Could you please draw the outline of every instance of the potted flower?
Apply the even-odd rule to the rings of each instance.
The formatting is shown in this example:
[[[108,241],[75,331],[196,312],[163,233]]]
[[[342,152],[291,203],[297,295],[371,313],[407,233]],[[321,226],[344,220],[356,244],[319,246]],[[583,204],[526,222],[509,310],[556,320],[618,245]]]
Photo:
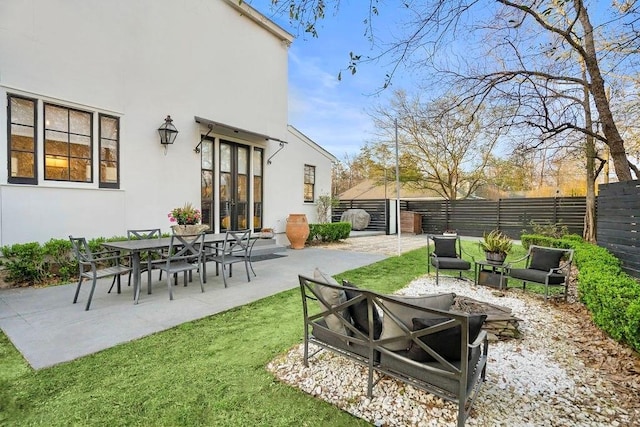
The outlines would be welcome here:
[[[175,234],[197,234],[208,229],[208,225],[199,224],[201,220],[201,212],[190,203],[185,203],[184,207],[179,207],[172,209],[168,215],[169,221],[178,224],[171,226]]]
[[[262,227],[260,233],[260,238],[266,239],[270,239],[274,237],[275,233],[273,228],[267,227]]]
[[[512,250],[512,240],[499,230],[495,229],[490,232],[483,234],[483,240],[479,242],[481,248],[485,251],[485,255],[488,262],[497,264],[501,264],[505,261],[507,254]]]

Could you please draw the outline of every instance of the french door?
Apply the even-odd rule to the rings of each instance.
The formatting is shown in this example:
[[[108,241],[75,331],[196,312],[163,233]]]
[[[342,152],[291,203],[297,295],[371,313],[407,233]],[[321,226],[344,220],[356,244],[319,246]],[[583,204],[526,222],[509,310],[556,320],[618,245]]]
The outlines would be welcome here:
[[[251,227],[251,218],[253,214],[253,230],[260,229],[262,225],[262,171],[263,149],[221,139],[205,138],[201,146],[201,163],[202,173],[201,196],[202,223],[209,225],[211,229],[220,231],[245,229]],[[253,200],[253,206],[249,203]]]

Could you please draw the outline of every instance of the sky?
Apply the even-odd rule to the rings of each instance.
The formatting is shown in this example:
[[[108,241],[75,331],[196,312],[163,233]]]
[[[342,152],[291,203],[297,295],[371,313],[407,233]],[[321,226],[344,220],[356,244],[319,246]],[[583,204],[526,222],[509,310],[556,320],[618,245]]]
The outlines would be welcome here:
[[[343,0],[338,13],[328,10],[325,18],[317,26],[319,37],[315,38],[299,30],[290,24],[287,16],[275,15],[270,6],[272,0],[252,0],[248,3],[296,37],[289,49],[289,123],[342,161],[346,155],[354,157],[364,144],[372,139],[373,125],[368,113],[374,105],[384,104],[391,94],[390,88],[376,95],[384,81],[387,70],[383,67],[370,64],[359,67],[354,76],[347,69],[350,51],[364,56],[372,54],[371,46],[364,35],[365,29],[363,21],[366,17],[368,2]],[[390,14],[381,14],[376,19],[376,24],[384,26],[384,20],[389,18]],[[338,74],[342,69],[342,79],[338,81]]]

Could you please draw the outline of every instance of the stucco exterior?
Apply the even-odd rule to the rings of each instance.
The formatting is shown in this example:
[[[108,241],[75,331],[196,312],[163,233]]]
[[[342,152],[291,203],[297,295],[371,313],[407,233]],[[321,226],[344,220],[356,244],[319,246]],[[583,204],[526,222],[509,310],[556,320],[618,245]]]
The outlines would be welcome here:
[[[231,0],[187,0],[180,2],[165,0],[35,0],[0,2],[0,98],[15,95],[37,100],[37,119],[41,121],[44,102],[93,113],[93,182],[69,182],[44,179],[43,124],[36,125],[37,184],[9,184],[11,164],[7,147],[10,140],[7,109],[0,109],[0,228],[0,245],[78,236],[90,237],[125,235],[127,229],[157,227],[169,232],[168,211],[187,202],[201,206],[201,153],[193,151],[205,134],[216,142],[222,138],[231,142],[264,149],[263,180],[263,224],[284,231],[285,219],[290,212],[305,212],[313,223],[316,209],[303,201],[303,164],[316,165],[316,195],[331,191],[331,164],[335,158],[297,131],[292,131],[287,122],[287,55],[292,36],[246,4]],[[119,189],[98,188],[98,113],[119,118]],[[175,144],[164,147],[159,143],[158,128],[169,114],[179,132]],[[227,125],[210,129],[205,124],[196,122],[196,116]],[[285,147],[266,164],[280,146],[278,141],[286,141]]]

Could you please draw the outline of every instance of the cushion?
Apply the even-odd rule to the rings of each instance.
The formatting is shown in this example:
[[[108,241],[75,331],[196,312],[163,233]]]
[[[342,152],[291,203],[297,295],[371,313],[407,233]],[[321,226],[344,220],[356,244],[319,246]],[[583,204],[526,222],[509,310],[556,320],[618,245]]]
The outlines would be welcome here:
[[[438,332],[420,337],[419,339],[444,358],[449,361],[460,361],[461,348],[460,344],[461,338],[461,328],[459,325]],[[469,335],[467,336],[470,344],[476,339],[487,316],[486,314],[470,314],[468,322]],[[433,357],[412,341],[412,344],[407,353],[407,357],[418,362],[427,362],[436,360]],[[412,318],[414,331],[437,325],[451,319],[440,317],[438,318]]]
[[[552,250],[540,248],[532,248],[531,259],[530,263],[529,268],[548,272],[552,269],[558,268],[561,259],[565,252],[558,250]]]
[[[412,304],[421,307],[441,310],[445,311],[450,309],[455,297],[455,293],[442,293],[413,297],[408,297],[394,296],[393,299]],[[421,310],[403,306],[392,302],[385,301],[384,303],[387,308],[396,315],[407,328],[411,330],[412,326],[412,319],[416,317],[428,318],[429,317],[442,317],[436,314],[432,315]],[[389,316],[383,315],[382,324],[382,332],[379,339],[387,339],[405,335],[404,331]],[[383,346],[392,351],[404,350],[408,349],[411,343],[411,339],[407,338],[389,343]]]
[[[457,238],[437,238],[433,237],[435,248],[434,253],[439,257],[443,257],[456,258],[457,256],[456,248]]]
[[[440,269],[463,270],[470,270],[471,266],[470,262],[460,258],[437,257],[439,258],[431,258],[431,265]]]
[[[350,315],[355,327],[366,335],[369,336],[369,328],[368,305],[367,300],[365,299],[348,307]],[[382,329],[382,322],[376,307],[373,307],[372,313],[373,327],[374,331],[373,333],[374,339],[379,339]],[[359,292],[348,289],[345,289],[346,299],[350,300],[359,296]],[[343,284],[348,287],[357,288],[357,286],[345,280]]]
[[[346,302],[347,300],[344,290],[335,289],[328,287],[316,285],[318,292],[331,308]],[[346,330],[343,323],[340,321],[339,317],[334,314],[331,314],[324,317],[330,330],[346,335]],[[316,268],[314,271],[314,278],[317,282],[321,282],[340,286],[340,284],[331,276]],[[330,309],[318,299],[321,310],[325,310]],[[345,313],[348,317],[348,312],[346,309]]]
[[[510,269],[509,273],[509,277],[527,282],[532,282],[544,284],[548,278],[548,284],[553,285],[557,285],[564,284],[566,277],[565,275],[557,273],[552,273],[551,275],[546,271],[537,270],[533,269]]]

